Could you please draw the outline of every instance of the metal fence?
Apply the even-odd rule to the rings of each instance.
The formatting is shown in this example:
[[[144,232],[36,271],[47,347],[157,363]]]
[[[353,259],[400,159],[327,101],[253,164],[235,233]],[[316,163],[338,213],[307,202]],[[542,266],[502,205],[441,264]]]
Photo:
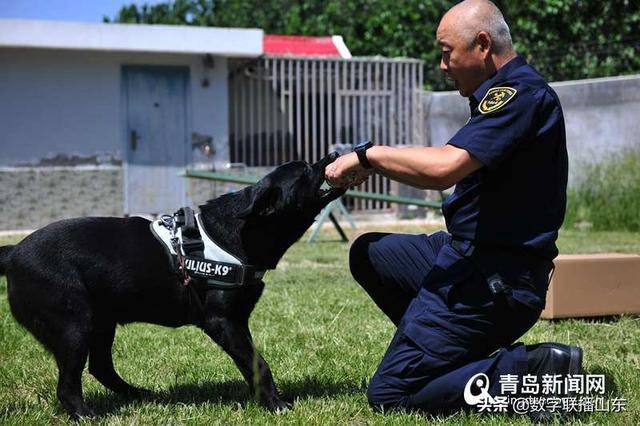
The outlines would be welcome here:
[[[270,167],[292,160],[301,159],[312,162],[324,157],[337,142],[351,144],[368,139],[380,145],[423,145],[427,142],[421,89],[423,84],[423,64],[420,60],[379,58],[335,59],[265,57],[256,60],[230,62],[230,160],[234,163],[243,163],[250,167]],[[386,194],[390,193],[390,181],[380,176],[375,176],[361,186],[362,190]],[[387,209],[388,203],[368,200],[353,200],[349,203],[356,209]]]

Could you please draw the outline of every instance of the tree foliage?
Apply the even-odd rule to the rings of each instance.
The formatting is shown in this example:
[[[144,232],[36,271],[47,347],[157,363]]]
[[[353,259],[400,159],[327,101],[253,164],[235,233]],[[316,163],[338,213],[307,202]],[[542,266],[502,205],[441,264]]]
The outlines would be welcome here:
[[[177,0],[150,6],[124,5],[114,19],[104,18],[105,22],[138,23],[261,28],[271,34],[320,35],[341,34],[353,55],[358,56],[401,56],[423,59],[427,64],[425,76],[427,87],[444,90],[447,86],[438,69],[439,51],[434,41],[436,28],[441,17],[456,1],[442,0]],[[640,6],[637,0],[586,1],[580,0],[547,0],[532,2],[517,0],[499,0],[495,3],[501,8],[510,26],[516,48],[550,80],[566,80],[634,73],[640,71]]]

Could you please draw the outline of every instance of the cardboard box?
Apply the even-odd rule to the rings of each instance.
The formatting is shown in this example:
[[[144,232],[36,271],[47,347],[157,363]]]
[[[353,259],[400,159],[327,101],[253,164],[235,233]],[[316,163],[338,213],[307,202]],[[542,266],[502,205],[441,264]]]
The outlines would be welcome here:
[[[547,319],[559,318],[601,316],[628,313],[640,313],[640,255],[630,254],[590,254],[588,255],[562,255],[557,257],[554,262],[556,267],[546,298],[546,307],[541,316]]]

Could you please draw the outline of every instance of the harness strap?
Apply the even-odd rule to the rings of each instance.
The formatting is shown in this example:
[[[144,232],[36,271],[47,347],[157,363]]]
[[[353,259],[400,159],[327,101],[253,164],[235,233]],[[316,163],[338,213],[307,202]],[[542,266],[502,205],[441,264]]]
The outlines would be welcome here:
[[[184,267],[190,276],[205,279],[208,284],[216,285],[224,287],[236,287],[246,283],[252,282],[263,277],[263,273],[252,266],[246,265],[239,265],[190,256],[184,256]]]
[[[204,321],[205,317],[205,313],[204,306],[203,302],[199,293],[195,286],[187,286],[187,290],[189,293],[189,302],[191,305],[195,305],[196,311],[196,315],[195,319],[198,321]]]
[[[190,207],[183,207],[177,211],[175,215],[176,219],[176,226],[180,228],[182,239],[181,244],[185,255],[204,257],[204,250],[205,246],[203,242],[199,231],[197,225],[194,212]]]
[[[195,215],[193,211],[190,207],[183,207],[175,213],[177,224],[182,229],[182,235],[191,238],[199,238],[200,234],[196,224]]]

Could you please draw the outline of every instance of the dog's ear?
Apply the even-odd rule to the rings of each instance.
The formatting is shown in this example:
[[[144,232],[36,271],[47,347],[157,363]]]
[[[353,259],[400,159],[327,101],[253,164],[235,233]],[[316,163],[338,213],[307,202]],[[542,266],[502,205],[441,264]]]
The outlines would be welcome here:
[[[267,186],[269,187],[259,187],[254,190],[251,197],[251,200],[248,206],[236,215],[237,218],[245,219],[252,216],[268,216],[276,211],[281,192],[280,188]]]

